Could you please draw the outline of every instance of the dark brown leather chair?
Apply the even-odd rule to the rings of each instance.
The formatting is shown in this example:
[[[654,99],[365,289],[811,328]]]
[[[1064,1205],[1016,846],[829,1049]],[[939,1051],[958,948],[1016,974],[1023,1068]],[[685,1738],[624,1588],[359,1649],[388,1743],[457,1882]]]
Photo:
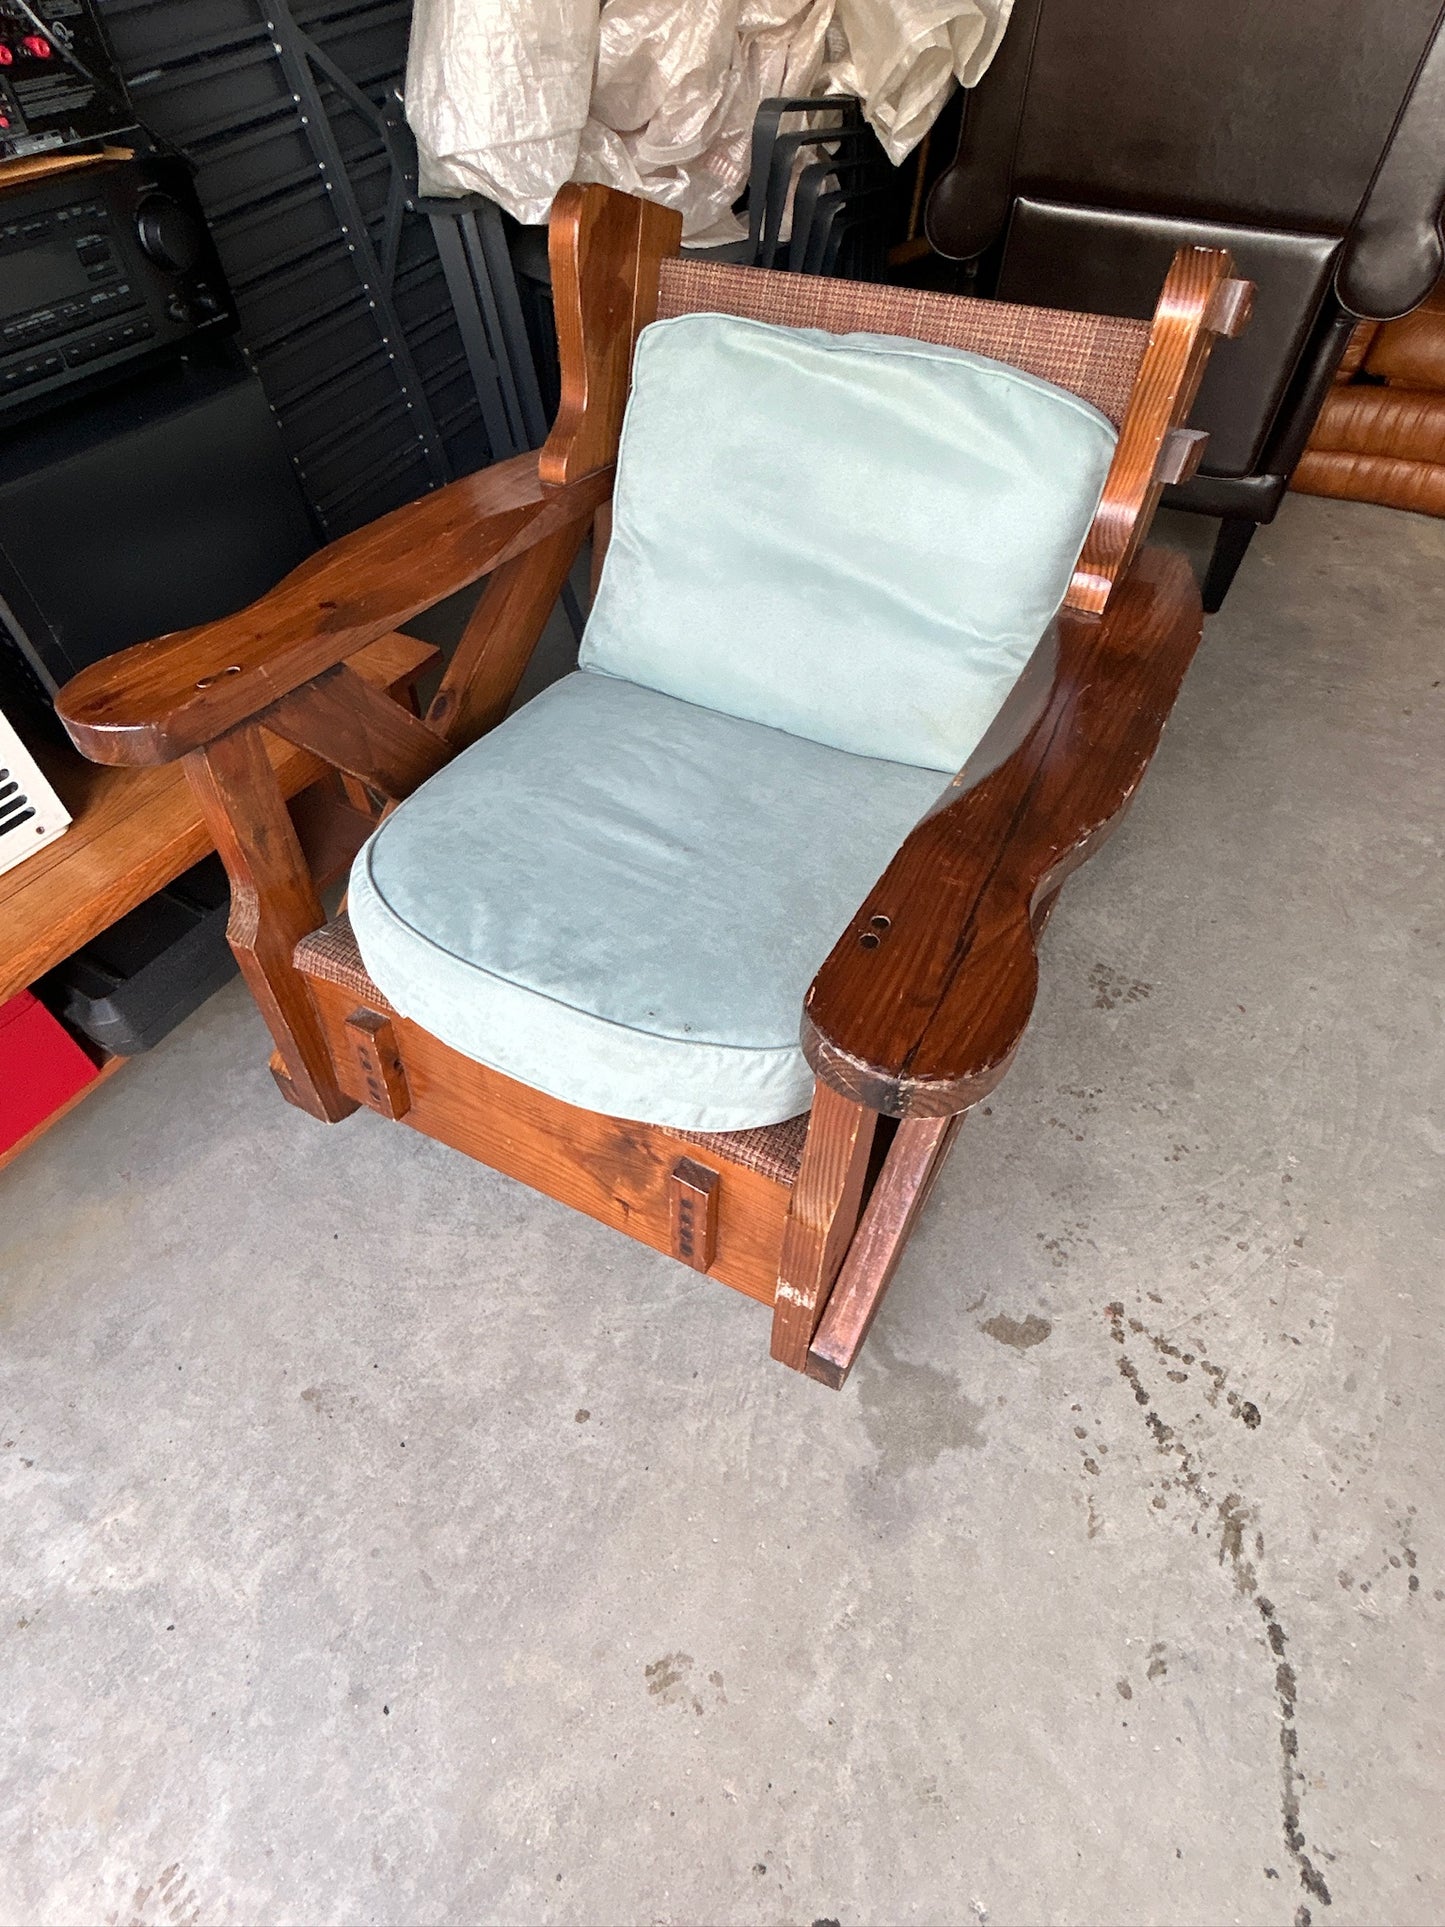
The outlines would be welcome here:
[[[1050,306],[1143,317],[1173,253],[1183,243],[1227,248],[1258,290],[1251,327],[1216,352],[1191,419],[1211,435],[1199,473],[1165,494],[1167,504],[1223,518],[1203,590],[1206,609],[1219,608],[1256,527],[1274,517],[1357,319],[1401,316],[1424,298],[1445,265],[1439,225],[1445,186],[1445,12],[1438,0],[1390,0],[1390,6],[1362,6],[1359,0],[1151,0],[1018,0],[998,58],[966,103],[957,155],[930,195],[926,232],[939,254],[974,265],[973,291]]]

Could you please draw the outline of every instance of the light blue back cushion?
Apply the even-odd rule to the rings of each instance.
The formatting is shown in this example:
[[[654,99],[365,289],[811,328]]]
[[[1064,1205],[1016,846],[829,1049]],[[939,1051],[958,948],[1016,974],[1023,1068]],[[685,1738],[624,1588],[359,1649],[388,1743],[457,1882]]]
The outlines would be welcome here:
[[[1117,437],[1109,421],[1078,397],[996,360],[912,340],[789,328],[700,313],[650,325],[639,338],[616,487],[612,540],[580,659],[583,665],[701,705],[862,755],[952,772],[966,762],[1059,606],[1100,496]]]

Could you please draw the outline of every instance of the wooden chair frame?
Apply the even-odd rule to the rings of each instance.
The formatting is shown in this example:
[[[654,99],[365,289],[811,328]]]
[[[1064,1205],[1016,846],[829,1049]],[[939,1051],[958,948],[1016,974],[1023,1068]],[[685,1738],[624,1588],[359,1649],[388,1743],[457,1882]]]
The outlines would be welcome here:
[[[266,732],[322,757],[378,816],[503,717],[589,526],[600,562],[634,343],[668,275],[755,274],[761,294],[796,277],[676,263],[680,223],[673,212],[599,187],[568,186],[558,198],[550,238],[564,393],[546,446],[449,485],[327,548],[238,616],[132,648],[81,673],[61,695],[60,714],[79,749],[104,764],[184,763],[232,882],[231,942],[276,1043],[271,1068],[290,1102],[330,1123],[365,1103],[600,1219],[771,1306],[773,1357],[836,1388],[846,1378],[965,1112],[996,1086],[1017,1048],[1034,1002],[1037,936],[1064,879],[1117,824],[1142,778],[1201,632],[1200,600],[1182,558],[1140,548],[1161,488],[1197,465],[1203,439],[1183,427],[1215,336],[1242,327],[1252,294],[1221,250],[1186,250],[1176,258],[1142,349],[1112,468],[1064,607],[978,751],[896,855],[825,961],[805,999],[802,1040],[817,1083],[799,1157],[758,1156],[759,1132],[697,1136],[578,1110],[463,1057],[393,1010],[346,949],[345,924],[328,927],[266,750]],[[482,576],[490,578],[424,718],[407,712],[349,666],[361,649]]]

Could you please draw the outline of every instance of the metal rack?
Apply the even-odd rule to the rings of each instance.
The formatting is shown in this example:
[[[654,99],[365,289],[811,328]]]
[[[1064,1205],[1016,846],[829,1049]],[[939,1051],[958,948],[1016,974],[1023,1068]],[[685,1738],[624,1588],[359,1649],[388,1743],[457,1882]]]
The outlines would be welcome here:
[[[544,430],[531,360],[515,363],[520,324],[505,245],[483,213],[417,203],[399,95],[410,23],[410,0],[98,0],[138,113],[153,133],[182,150],[195,167],[198,190],[240,311],[243,340],[274,410],[304,491],[324,533],[331,538],[443,483],[539,441]],[[454,308],[464,278],[473,296]]]

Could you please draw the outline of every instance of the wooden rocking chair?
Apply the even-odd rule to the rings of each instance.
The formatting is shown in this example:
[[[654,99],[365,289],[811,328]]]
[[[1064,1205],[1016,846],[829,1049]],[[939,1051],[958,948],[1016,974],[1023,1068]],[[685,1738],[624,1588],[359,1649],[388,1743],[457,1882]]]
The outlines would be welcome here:
[[[963,1115],[999,1083],[1023,1035],[1036,990],[1036,939],[1065,878],[1117,824],[1141,781],[1202,630],[1199,598],[1183,558],[1141,545],[1162,487],[1191,473],[1204,439],[1183,426],[1215,337],[1242,328],[1253,292],[1221,250],[1191,249],[1176,256],[1152,324],[785,275],[680,258],[675,214],[599,187],[569,186],[559,196],[550,231],[564,398],[546,447],[458,481],[329,547],[236,617],[139,646],[86,670],[63,691],[59,711],[77,747],[99,763],[148,765],[182,758],[232,881],[231,942],[276,1043],[271,1067],[284,1096],[314,1117],[334,1123],[363,1103],[557,1198],[772,1307],[772,1356],[835,1388],[844,1383]],[[638,335],[653,320],[701,315],[772,324],[807,355],[865,334],[877,350],[942,364],[959,348],[1023,371],[1024,384],[1117,431],[1096,511],[1065,559],[1063,602],[965,766],[911,767],[897,780],[945,787],[920,820],[917,802],[865,878],[882,870],[849,921],[845,904],[806,969],[817,969],[798,1014],[813,1088],[792,1117],[728,1129],[633,1120],[548,1094],[436,1036],[373,981],[346,916],[327,922],[267,753],[268,733],[320,757],[380,825],[376,848],[434,796],[471,757],[500,751],[545,697],[497,730],[588,528],[594,531],[594,589],[609,539],[614,474]],[[358,651],[484,575],[490,578],[424,719],[377,691],[348,664]],[[816,751],[863,771],[893,768],[845,745]],[[648,698],[707,721],[688,694]],[[800,735],[759,736],[797,750]]]

